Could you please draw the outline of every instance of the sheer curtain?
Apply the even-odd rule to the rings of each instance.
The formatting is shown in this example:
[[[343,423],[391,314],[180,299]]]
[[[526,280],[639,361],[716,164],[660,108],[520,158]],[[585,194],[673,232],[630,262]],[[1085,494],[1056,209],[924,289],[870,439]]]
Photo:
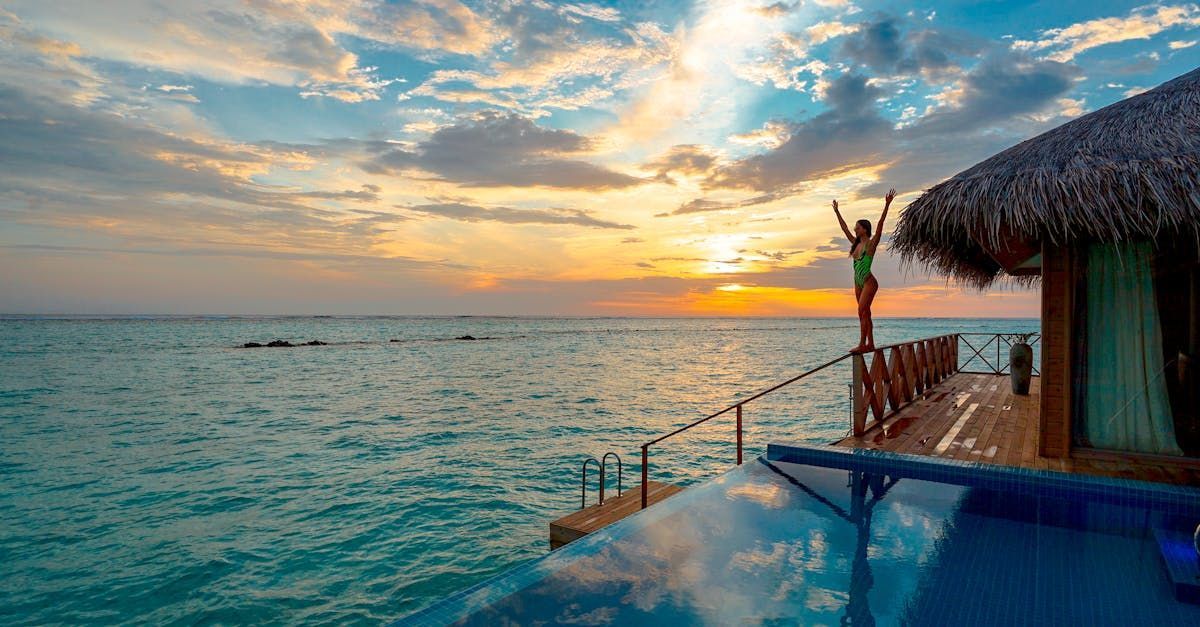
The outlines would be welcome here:
[[[1084,353],[1086,364],[1084,437],[1094,448],[1166,455],[1183,455],[1175,439],[1173,421],[1165,377],[1161,330],[1152,274],[1152,249],[1148,242],[1121,245],[1095,244],[1088,247],[1086,266],[1086,346]]]

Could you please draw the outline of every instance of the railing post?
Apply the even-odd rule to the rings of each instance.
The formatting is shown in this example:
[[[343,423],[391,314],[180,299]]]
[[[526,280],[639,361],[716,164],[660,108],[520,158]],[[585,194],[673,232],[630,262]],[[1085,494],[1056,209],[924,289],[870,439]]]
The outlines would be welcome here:
[[[648,505],[648,445],[644,444],[641,446],[642,452],[642,463],[641,472],[642,476],[641,489],[641,509],[645,509]]]
[[[862,353],[858,353],[852,356],[852,385],[853,389],[852,400],[852,432],[855,437],[861,436],[865,430],[867,409],[863,392],[863,375],[865,371],[865,361]]]
[[[996,343],[997,358],[995,364],[994,368],[996,376],[1001,374],[1001,363],[1000,359],[1001,351],[1001,346],[1000,335],[998,332],[995,337]]]
[[[737,465],[742,465],[743,461],[743,417],[742,406],[740,403],[736,408],[736,427]]]

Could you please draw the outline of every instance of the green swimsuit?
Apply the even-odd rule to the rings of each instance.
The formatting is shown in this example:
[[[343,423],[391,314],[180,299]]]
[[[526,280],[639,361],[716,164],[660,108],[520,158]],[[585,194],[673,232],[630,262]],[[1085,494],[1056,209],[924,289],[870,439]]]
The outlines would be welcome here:
[[[864,251],[861,257],[853,258],[853,265],[855,284],[860,288],[864,286],[867,278],[871,273],[871,267],[873,255],[869,254]]]

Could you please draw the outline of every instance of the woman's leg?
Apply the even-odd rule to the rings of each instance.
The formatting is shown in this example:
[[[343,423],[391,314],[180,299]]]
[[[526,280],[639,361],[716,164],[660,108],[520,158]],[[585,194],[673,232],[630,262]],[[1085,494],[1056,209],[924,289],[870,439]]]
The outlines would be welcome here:
[[[861,323],[863,338],[862,348],[870,350],[874,348],[873,325],[871,306],[874,298],[878,290],[878,283],[873,274],[868,276],[858,298],[859,308],[859,314]]]
[[[860,326],[860,338],[859,343],[850,352],[855,352],[863,348],[866,342],[866,326],[861,311],[861,307],[857,310]],[[856,283],[855,286],[855,300],[857,304],[860,301],[863,289],[863,286]]]

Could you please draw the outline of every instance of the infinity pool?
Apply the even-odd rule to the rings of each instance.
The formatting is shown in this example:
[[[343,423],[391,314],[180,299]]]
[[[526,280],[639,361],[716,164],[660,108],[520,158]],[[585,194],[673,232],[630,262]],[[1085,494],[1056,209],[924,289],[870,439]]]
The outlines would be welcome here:
[[[1175,600],[1154,530],[1182,532],[1200,523],[1200,491],[1121,480],[1098,479],[887,454],[772,445],[767,455],[617,524],[404,619],[400,624],[578,624],[912,624],[1008,625],[1017,624],[1091,624],[1200,625],[1200,607]]]

